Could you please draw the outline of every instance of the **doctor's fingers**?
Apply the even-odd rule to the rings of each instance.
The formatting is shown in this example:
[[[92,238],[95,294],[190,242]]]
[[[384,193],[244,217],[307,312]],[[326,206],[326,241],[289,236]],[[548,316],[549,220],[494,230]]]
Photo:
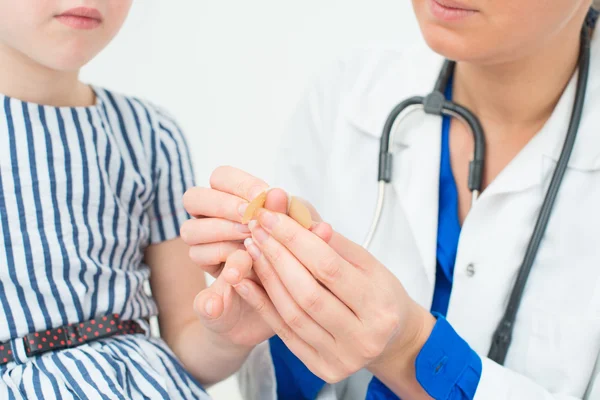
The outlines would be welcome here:
[[[342,335],[349,331],[359,328],[360,322],[348,307],[317,281],[303,265],[299,263],[289,251],[271,237],[259,245],[253,240],[247,240],[245,244],[254,261],[254,269],[262,284],[267,290],[270,296],[272,291],[280,294],[289,292],[290,298],[281,297],[271,298],[278,309],[283,302],[293,302],[318,324],[334,336]],[[301,314],[297,312],[288,314],[287,322],[293,321],[301,325],[305,323]],[[268,250],[276,246],[278,250]],[[276,256],[268,256],[276,253]]]
[[[185,243],[191,246],[228,241],[242,241],[251,236],[248,226],[228,220],[217,218],[204,218],[200,219],[194,219],[186,221],[182,226],[180,230],[180,234]]]
[[[237,251],[246,249],[241,242],[233,242],[229,241],[192,246],[189,251],[189,256],[193,262],[199,266],[204,271],[214,277],[218,277],[219,276],[228,257]]]
[[[358,244],[353,242],[342,235],[334,231],[332,233],[331,238],[328,242],[331,248],[337,252],[344,259],[358,268],[364,271],[370,271],[380,263],[363,247]]]
[[[286,325],[290,327],[299,337],[314,348],[321,353],[335,344],[333,336],[322,326],[318,323],[301,308],[290,294],[269,262],[264,257],[260,257],[254,261],[254,270],[274,307],[281,316]],[[251,247],[252,243],[247,243]]]
[[[240,296],[244,300],[254,309],[273,330],[276,334],[293,353],[307,365],[311,364],[315,365],[320,363],[320,358],[318,352],[311,346],[301,339],[299,335],[287,324],[279,313],[263,287],[250,280],[243,280],[240,284],[235,286],[234,289]]]
[[[303,228],[290,218],[285,215],[272,213],[262,209],[258,217],[258,221],[264,230],[258,227],[251,228],[253,239],[259,236],[263,237],[263,244],[258,238],[259,246],[279,273],[285,273],[287,269],[285,263],[281,262],[286,253],[298,261],[319,281],[328,288],[331,292],[357,315],[363,310],[365,302],[368,302],[369,288],[368,275],[345,260],[323,240],[311,232]],[[292,283],[285,280],[286,285]]]
[[[251,175],[239,169],[228,166],[222,166],[214,170],[210,178],[210,185],[213,189],[230,194],[249,201],[253,200],[257,196],[269,187],[266,182]]]
[[[328,383],[336,383],[346,378],[359,370],[354,365],[363,368],[364,364],[348,362],[340,357],[341,350],[331,336],[323,336],[320,332],[312,335],[304,324],[305,320],[293,319],[288,323],[265,290],[252,281],[245,280],[240,284],[234,287],[238,294],[257,312],[295,356],[312,372]],[[308,316],[306,321],[311,321]]]

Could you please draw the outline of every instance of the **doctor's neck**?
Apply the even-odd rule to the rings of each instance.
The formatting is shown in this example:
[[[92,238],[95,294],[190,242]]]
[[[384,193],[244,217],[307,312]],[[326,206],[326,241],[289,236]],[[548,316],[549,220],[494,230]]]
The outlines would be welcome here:
[[[454,88],[454,100],[466,106],[475,112],[491,135],[499,135],[505,138],[513,132],[529,132],[532,136],[540,130],[551,115],[563,92],[576,70],[579,56],[581,25],[576,17],[569,26],[565,26],[555,37],[549,38],[542,47],[524,57],[501,63],[490,65],[480,65],[473,63],[461,62],[457,64]]]
[[[49,68],[35,61],[24,54],[0,41],[0,93],[9,97],[33,103],[54,106],[88,106],[95,103],[95,96],[92,90],[78,80],[79,71],[60,71]]]

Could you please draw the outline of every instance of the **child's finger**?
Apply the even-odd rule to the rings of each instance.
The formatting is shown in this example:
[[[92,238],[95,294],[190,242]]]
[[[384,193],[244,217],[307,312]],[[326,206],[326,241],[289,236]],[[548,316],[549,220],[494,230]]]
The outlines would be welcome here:
[[[189,249],[189,255],[190,259],[206,272],[213,276],[219,273],[223,263],[227,260],[229,256],[239,250],[244,250],[243,244],[239,242],[222,242],[218,243],[215,243],[193,246]]]
[[[188,190],[183,197],[183,203],[186,210],[190,215],[197,217],[212,217],[221,218],[241,223],[242,217],[239,212],[239,208],[247,202],[243,199],[231,194],[209,188],[199,187],[195,187]]]
[[[215,292],[213,288],[210,287],[200,292],[196,297],[194,301],[194,307],[195,311],[200,318],[211,320],[219,318],[222,314],[224,309],[224,304],[223,297]]]
[[[243,199],[250,201],[260,193],[268,188],[268,185],[263,181],[237,168],[227,166],[223,166],[214,170],[210,178],[210,186],[214,189],[218,190],[222,192],[229,193]]]
[[[219,218],[203,218],[201,219],[192,219],[185,222],[180,229],[180,234],[185,243],[190,246],[228,241],[242,241],[250,236],[250,231],[246,225]]]
[[[199,316],[213,323],[218,319],[225,316],[224,313],[230,305],[231,300],[231,296],[234,292],[232,286],[227,283],[223,274],[220,274],[211,285],[211,286],[201,291],[196,297],[194,301],[194,308]]]
[[[226,282],[231,285],[235,285],[241,282],[242,280],[250,275],[252,269],[253,261],[247,251],[242,250],[238,250],[228,257],[224,268],[222,274]]]

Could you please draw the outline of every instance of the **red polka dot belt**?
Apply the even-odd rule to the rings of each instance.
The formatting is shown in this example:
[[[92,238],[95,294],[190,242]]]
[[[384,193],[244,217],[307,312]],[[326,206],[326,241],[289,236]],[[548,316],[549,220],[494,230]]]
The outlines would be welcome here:
[[[76,347],[82,344],[116,335],[133,334],[142,334],[146,332],[137,322],[130,320],[125,321],[121,320],[117,314],[106,316],[80,323],[71,324],[39,332],[32,333],[27,335],[22,339],[27,357],[37,356],[47,352],[66,349]],[[7,364],[15,359],[14,350],[10,341],[5,343],[0,343],[0,365]]]

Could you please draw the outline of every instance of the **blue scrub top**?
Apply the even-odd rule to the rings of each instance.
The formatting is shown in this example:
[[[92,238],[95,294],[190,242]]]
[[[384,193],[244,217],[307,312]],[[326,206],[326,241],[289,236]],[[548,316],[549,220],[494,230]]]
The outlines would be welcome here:
[[[451,121],[450,117],[444,116],[442,124],[442,137],[439,188],[439,200],[437,246],[437,263],[435,287],[431,311],[446,316],[448,309],[452,287],[454,269],[461,228],[458,211],[458,193],[452,170],[451,163],[449,139]],[[445,94],[447,99],[452,99],[452,80],[449,81]]]

